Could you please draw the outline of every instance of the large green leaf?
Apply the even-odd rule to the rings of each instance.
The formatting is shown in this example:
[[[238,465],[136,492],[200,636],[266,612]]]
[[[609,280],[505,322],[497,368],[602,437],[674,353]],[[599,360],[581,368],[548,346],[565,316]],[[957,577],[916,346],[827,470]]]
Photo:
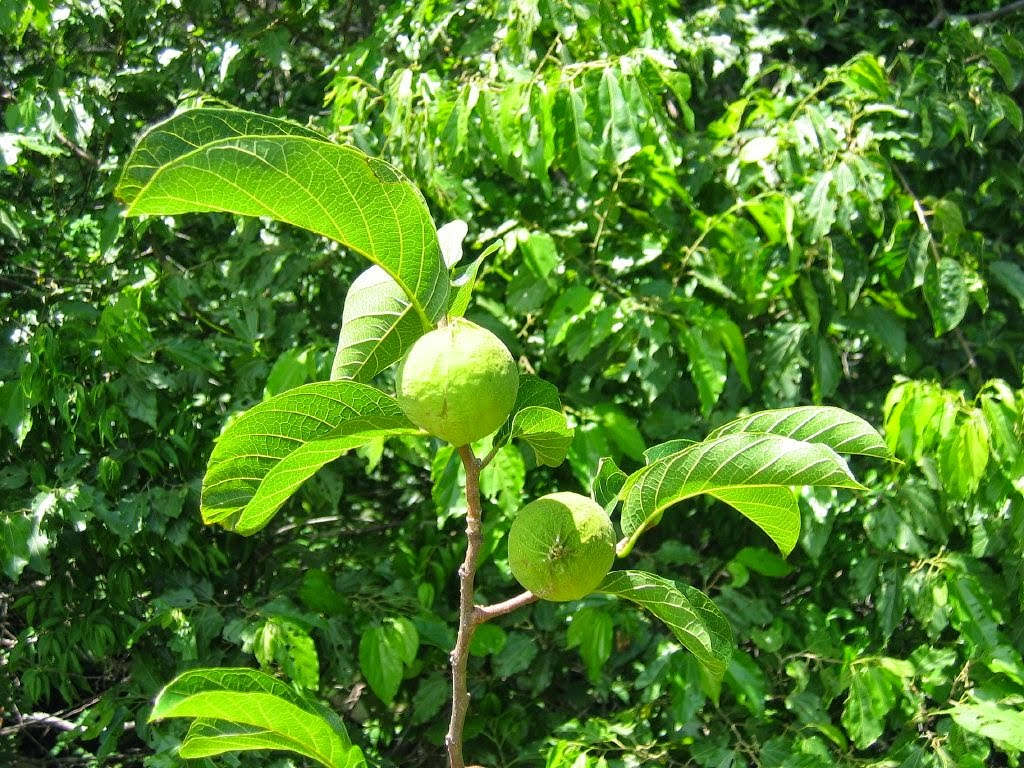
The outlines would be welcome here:
[[[620,555],[628,554],[639,535],[659,521],[663,511],[678,502],[700,494],[711,494],[732,505],[771,536],[784,554],[792,551],[799,529],[799,519],[789,490],[790,486],[817,485],[861,489],[842,458],[826,445],[809,443],[771,434],[741,432],[704,441],[654,461],[629,477],[619,493],[624,502],[621,518],[622,531],[628,539],[620,545]]]
[[[424,329],[408,297],[394,279],[378,266],[372,266],[357,277],[351,285],[346,296],[339,339],[331,374],[331,380],[347,379],[367,381],[402,357],[409,348],[422,334]]]
[[[246,535],[261,529],[292,493],[321,467],[347,451],[378,438],[401,434],[414,434],[419,432],[407,419],[394,399],[369,385],[348,381],[312,383],[295,388],[262,402],[233,421],[222,434],[211,456],[203,484],[201,509],[205,523],[217,523]]]
[[[694,655],[700,663],[709,693],[716,698],[734,647],[732,629],[727,619],[710,598],[698,589],[642,571],[625,570],[609,572],[596,591],[608,593],[634,602],[645,608],[667,625],[682,645]]]
[[[338,241],[383,268],[408,295],[423,327],[431,327],[447,306],[449,281],[433,223],[420,192],[393,167],[352,147],[334,144],[312,131],[289,122],[234,109],[200,108],[179,113],[146,132],[127,161],[116,192],[127,203],[127,215],[157,214],[164,215],[200,211],[222,211],[254,216],[268,216],[312,231]]]
[[[838,453],[867,455],[886,459],[891,455],[882,437],[868,422],[840,408],[824,406],[804,406],[798,407],[760,411],[727,423],[712,432],[707,439],[743,432],[774,434],[810,443],[819,443],[828,446]]]
[[[364,764],[360,750],[352,745],[339,718],[316,703],[306,700],[282,682],[259,671],[246,668],[193,669],[177,677],[157,695],[149,720],[172,718],[197,718],[182,745],[182,757],[203,757],[231,751],[261,749],[288,750],[308,757],[329,768],[355,768]]]

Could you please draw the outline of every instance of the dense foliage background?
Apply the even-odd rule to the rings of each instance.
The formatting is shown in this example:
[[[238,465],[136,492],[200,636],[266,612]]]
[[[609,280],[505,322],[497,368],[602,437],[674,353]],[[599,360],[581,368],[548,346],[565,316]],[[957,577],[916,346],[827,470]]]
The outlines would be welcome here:
[[[123,220],[111,193],[120,166],[141,128],[202,95],[312,123],[399,166],[424,190],[439,225],[457,217],[469,222],[468,255],[500,239],[470,317],[501,334],[525,367],[558,385],[578,431],[566,465],[536,470],[517,448],[504,448],[485,476],[487,557],[477,582],[484,600],[513,594],[502,539],[519,504],[552,489],[586,490],[601,455],[633,468],[651,442],[696,437],[743,411],[810,402],[842,405],[880,426],[902,463],[857,462],[872,493],[804,493],[802,542],[786,562],[759,531],[723,506],[705,502],[675,511],[642,540],[634,560],[709,591],[734,624],[740,643],[718,704],[704,700],[694,663],[658,624],[599,595],[576,604],[537,604],[486,628],[473,649],[468,755],[485,766],[969,767],[1018,765],[1024,748],[1024,359],[1024,138],[1021,113],[1024,13],[987,14],[998,5],[776,0],[682,4],[633,0],[423,0],[392,5],[314,2],[16,2],[0,3],[0,323],[0,707],[0,752],[17,765],[176,765],[181,726],[145,724],[149,701],[174,674],[192,665],[262,665],[332,704],[380,766],[438,765],[447,691],[444,668],[455,616],[455,572],[463,552],[457,466],[450,453],[413,440],[338,461],[306,486],[271,528],[250,539],[202,527],[196,511],[204,463],[226,418],[271,393],[328,375],[346,287],[363,265],[327,242],[272,222],[214,215]],[[394,648],[396,634],[418,639],[412,664]],[[246,757],[238,765],[289,764]]]

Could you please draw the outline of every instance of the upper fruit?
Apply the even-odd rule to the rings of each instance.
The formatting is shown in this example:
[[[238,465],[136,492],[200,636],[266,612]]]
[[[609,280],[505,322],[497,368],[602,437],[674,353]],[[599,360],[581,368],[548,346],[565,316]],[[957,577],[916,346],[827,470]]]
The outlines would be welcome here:
[[[609,518],[602,507],[589,498],[570,492],[558,492],[541,497],[522,508],[511,526],[508,541],[510,569],[518,582],[540,598],[553,601],[569,601],[579,599],[595,590],[609,571],[615,557],[615,533]]]
[[[493,333],[465,319],[453,318],[446,325],[424,335],[414,343],[398,367],[396,381],[398,403],[410,421],[430,433],[456,446],[462,446],[494,432],[505,422],[515,402],[519,378],[516,364],[509,350]]]

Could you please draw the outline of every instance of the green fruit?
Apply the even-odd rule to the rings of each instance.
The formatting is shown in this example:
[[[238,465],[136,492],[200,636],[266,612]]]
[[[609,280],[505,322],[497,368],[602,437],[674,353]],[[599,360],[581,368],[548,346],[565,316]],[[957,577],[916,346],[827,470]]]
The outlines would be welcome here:
[[[505,422],[515,402],[519,379],[518,369],[510,352],[492,332],[462,318],[453,318],[446,325],[424,335],[414,343],[398,367],[396,379],[397,400],[404,413],[416,425],[456,446],[462,446],[494,432]]]
[[[511,526],[508,539],[509,561],[512,573],[521,585],[542,599],[553,601],[577,600],[594,591],[611,568],[615,554],[615,533],[609,518],[601,506],[589,498],[570,492],[558,492],[541,497],[522,508]]]

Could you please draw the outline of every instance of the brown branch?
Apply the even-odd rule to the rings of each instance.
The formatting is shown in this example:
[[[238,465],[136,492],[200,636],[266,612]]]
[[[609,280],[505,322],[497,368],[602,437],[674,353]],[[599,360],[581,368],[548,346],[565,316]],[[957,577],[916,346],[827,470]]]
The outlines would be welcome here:
[[[506,614],[537,601],[539,598],[531,592],[527,591],[526,592],[499,603],[483,606],[476,606],[474,613],[474,620],[476,624],[480,624],[495,618]]]
[[[53,728],[63,731],[75,731],[84,730],[84,726],[76,724],[55,715],[39,712],[22,715],[17,724],[0,728],[0,735],[5,735],[16,732],[26,727],[35,726]]]
[[[467,670],[470,643],[475,630],[474,581],[478,558],[482,542],[481,507],[479,486],[480,464],[468,444],[458,448],[466,473],[466,496],[467,504],[466,525],[467,545],[465,559],[459,569],[460,591],[459,627],[455,646],[451,654],[452,680],[452,709],[448,732],[445,739],[450,768],[466,768],[462,752],[463,728],[470,698],[467,686]]]
[[[948,13],[942,6],[934,18],[928,23],[927,28],[936,30],[948,18],[956,17],[964,19],[967,23],[972,25],[990,22],[1024,9],[1024,0],[1017,0],[1002,7],[989,11],[965,15]]]

